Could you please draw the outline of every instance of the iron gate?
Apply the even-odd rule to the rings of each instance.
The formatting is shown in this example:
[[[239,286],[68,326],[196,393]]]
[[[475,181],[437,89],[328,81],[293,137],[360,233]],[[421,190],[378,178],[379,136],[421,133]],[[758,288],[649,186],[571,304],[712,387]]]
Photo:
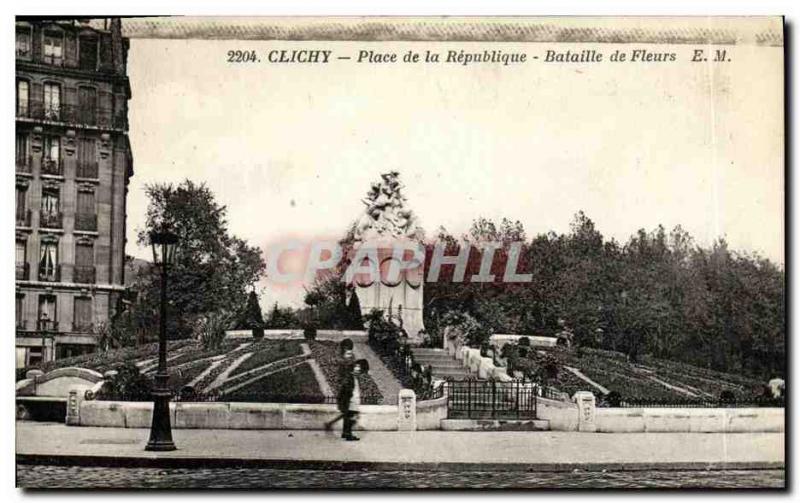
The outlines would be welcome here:
[[[535,383],[520,381],[503,382],[475,380],[454,381],[454,379],[447,382],[448,419],[485,419],[489,418],[506,419],[535,419],[537,412],[537,401],[538,387]]]

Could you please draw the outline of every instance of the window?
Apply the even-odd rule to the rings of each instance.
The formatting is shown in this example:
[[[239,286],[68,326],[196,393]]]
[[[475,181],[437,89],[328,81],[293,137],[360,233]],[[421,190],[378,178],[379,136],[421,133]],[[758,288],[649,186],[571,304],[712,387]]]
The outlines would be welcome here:
[[[89,87],[80,87],[78,91],[79,111],[81,122],[85,124],[92,125],[96,124],[97,110],[97,92],[95,88]]]
[[[92,299],[89,297],[76,297],[74,301],[73,326],[73,330],[77,332],[89,332],[92,328]]]
[[[44,34],[44,62],[55,65],[61,65],[63,60],[63,36],[61,33],[52,32]]]
[[[46,119],[57,120],[60,118],[61,102],[60,104],[61,88],[60,84],[54,83],[44,83],[44,110]]]
[[[56,321],[56,296],[49,294],[43,294],[39,296],[38,310],[39,330],[54,330]]]
[[[17,329],[25,329],[23,306],[24,295],[18,294],[16,296],[15,310],[16,324]]]
[[[92,192],[82,190],[78,192],[77,203],[77,213],[83,215],[95,215],[95,210],[94,193]]]
[[[48,136],[44,139],[45,146],[44,144],[45,158],[54,161],[58,161],[60,157],[60,137],[54,136]]]
[[[43,281],[57,281],[57,242],[49,241],[41,243],[40,251],[39,272],[39,279]]]
[[[87,266],[93,266],[94,261],[93,246],[91,243],[78,243],[76,246],[76,266],[86,267]]]
[[[90,284],[95,283],[94,252],[92,243],[80,242],[76,244],[76,253],[73,282]]]
[[[28,157],[28,149],[29,151],[28,142],[28,135],[24,133],[17,133],[16,136],[15,150],[16,164],[18,166],[29,166]]]
[[[27,270],[28,270],[26,258],[26,240],[17,240],[15,250],[16,280],[28,280]]]
[[[98,178],[96,155],[96,141],[92,138],[80,138],[78,145],[78,172],[77,176],[83,178]]]
[[[27,353],[28,357],[26,366],[36,366],[42,363],[42,347],[31,347],[27,349]]]
[[[42,162],[42,173],[50,175],[61,175],[60,150],[60,138],[56,136],[44,136],[44,150]]]
[[[17,84],[16,107],[17,115],[23,117],[29,116],[29,103],[30,85],[28,81],[24,80],[18,80]]]
[[[16,207],[15,211],[16,219],[16,226],[29,226],[30,224],[27,215],[27,206],[26,202],[27,188],[22,186],[16,186]]]
[[[54,188],[45,188],[42,193],[40,217],[40,226],[48,228],[61,228],[60,215],[60,197],[59,190]]]
[[[21,58],[30,58],[31,52],[31,43],[32,41],[30,28],[18,28],[16,32],[16,57]]]
[[[79,40],[79,65],[81,69],[93,71],[97,69],[98,51],[98,40],[94,37],[81,37]]]

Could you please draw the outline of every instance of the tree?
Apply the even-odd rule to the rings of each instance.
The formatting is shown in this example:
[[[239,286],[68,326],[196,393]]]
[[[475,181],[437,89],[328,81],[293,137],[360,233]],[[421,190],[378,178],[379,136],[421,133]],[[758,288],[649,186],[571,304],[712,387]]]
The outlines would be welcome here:
[[[190,336],[192,319],[202,315],[221,312],[239,312],[247,300],[247,287],[257,282],[264,272],[265,264],[259,248],[250,246],[243,240],[229,234],[226,218],[226,208],[217,203],[213,194],[205,185],[186,180],[177,186],[170,184],[151,184],[145,189],[149,199],[145,228],[138,232],[138,243],[143,246],[149,245],[149,232],[167,227],[179,237],[175,263],[169,270],[168,295],[172,338]],[[151,271],[141,279],[140,291],[145,308],[153,312],[158,300],[159,280],[157,271]]]
[[[255,291],[251,291],[248,296],[247,304],[243,312],[242,312],[236,325],[236,329],[245,330],[252,330],[255,338],[260,339],[264,334],[265,325],[260,307],[259,305],[258,296]]]
[[[353,288],[348,306],[349,317],[350,328],[354,330],[364,330],[364,325],[360,303],[357,293]]]

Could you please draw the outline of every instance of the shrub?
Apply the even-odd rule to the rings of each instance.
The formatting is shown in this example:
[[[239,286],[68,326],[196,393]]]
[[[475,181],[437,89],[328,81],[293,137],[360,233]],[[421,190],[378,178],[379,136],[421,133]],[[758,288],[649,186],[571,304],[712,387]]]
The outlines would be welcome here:
[[[205,349],[217,349],[221,347],[225,337],[225,332],[230,324],[231,316],[227,313],[223,311],[209,313],[198,319],[196,326],[197,337]]]
[[[522,347],[530,347],[531,345],[529,337],[525,336],[522,336],[518,341],[518,345]]]
[[[317,328],[315,324],[311,323],[306,323],[303,329],[303,334],[305,339],[310,341],[311,340],[316,340],[317,332]]]
[[[151,395],[152,383],[150,379],[146,376],[141,374],[137,366],[132,361],[128,361],[116,368],[117,374],[111,379],[106,381],[97,398],[101,399],[135,401],[148,401],[152,399]]]
[[[448,337],[457,339],[460,344],[465,344],[471,347],[479,348],[483,343],[487,342],[491,334],[489,328],[470,315],[471,314],[454,311],[448,311],[442,318],[442,326],[449,328]]]
[[[622,398],[620,394],[616,391],[611,391],[605,395],[605,400],[609,407],[619,407],[621,403]]]

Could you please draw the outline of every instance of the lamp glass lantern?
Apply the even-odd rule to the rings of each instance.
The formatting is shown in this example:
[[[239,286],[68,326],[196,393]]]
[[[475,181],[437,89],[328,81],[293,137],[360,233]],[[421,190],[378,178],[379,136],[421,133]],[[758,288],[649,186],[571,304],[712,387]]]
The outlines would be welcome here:
[[[169,266],[174,264],[175,256],[175,251],[178,241],[178,236],[174,233],[170,231],[155,231],[150,233],[150,239],[153,252],[154,263],[159,266]]]

